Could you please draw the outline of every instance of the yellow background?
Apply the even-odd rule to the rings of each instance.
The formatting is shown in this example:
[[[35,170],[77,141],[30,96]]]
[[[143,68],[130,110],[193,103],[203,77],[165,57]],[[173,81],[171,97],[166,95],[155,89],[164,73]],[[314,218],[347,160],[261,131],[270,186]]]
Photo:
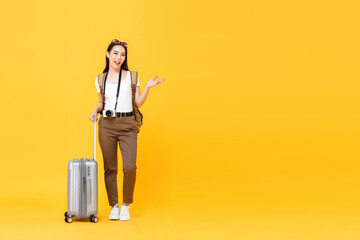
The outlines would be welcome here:
[[[359,187],[359,122],[360,118],[359,76],[359,4],[355,1],[191,1],[187,0],[121,1],[21,1],[2,3],[1,25],[1,108],[4,114],[1,119],[0,222],[0,239],[114,239],[308,239],[359,239],[360,192]],[[101,150],[97,144],[97,158],[99,165],[99,224],[82,221],[66,224],[63,217],[67,207],[67,163],[71,158],[92,157],[93,126],[88,117],[95,107],[98,99],[94,83],[96,76],[104,70],[106,48],[113,37],[129,43],[128,62],[130,70],[138,71],[142,92],[149,79],[156,75],[167,80],[150,90],[148,97],[141,109],[145,121],[138,138],[138,170],[133,203],[130,209],[132,219],[128,222],[110,222],[107,217],[110,211],[105,190]],[[122,171],[119,157],[119,201],[122,201]]]

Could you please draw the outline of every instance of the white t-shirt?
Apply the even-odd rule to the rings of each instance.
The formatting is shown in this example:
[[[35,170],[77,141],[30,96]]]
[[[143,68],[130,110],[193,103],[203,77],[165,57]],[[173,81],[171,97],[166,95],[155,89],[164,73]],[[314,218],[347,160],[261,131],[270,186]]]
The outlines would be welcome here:
[[[132,99],[131,79],[131,75],[130,71],[127,71],[127,74],[125,78],[121,80],[120,89],[118,99],[116,112],[133,112]],[[118,84],[116,83],[110,83],[106,80],[105,89],[105,106],[104,110],[114,110],[116,101],[116,96]],[[99,94],[100,92],[100,88],[98,82],[98,77],[96,77],[95,82],[96,89]],[[139,79],[138,77],[137,80],[137,86],[140,86]]]

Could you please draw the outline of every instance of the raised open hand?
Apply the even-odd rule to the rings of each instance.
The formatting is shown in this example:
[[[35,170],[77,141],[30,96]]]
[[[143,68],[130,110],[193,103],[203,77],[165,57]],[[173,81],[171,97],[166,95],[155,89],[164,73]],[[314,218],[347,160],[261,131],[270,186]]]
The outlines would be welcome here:
[[[160,83],[166,79],[164,78],[158,80],[154,80],[159,76],[157,74],[156,76],[149,80],[146,86],[146,87],[150,88]]]

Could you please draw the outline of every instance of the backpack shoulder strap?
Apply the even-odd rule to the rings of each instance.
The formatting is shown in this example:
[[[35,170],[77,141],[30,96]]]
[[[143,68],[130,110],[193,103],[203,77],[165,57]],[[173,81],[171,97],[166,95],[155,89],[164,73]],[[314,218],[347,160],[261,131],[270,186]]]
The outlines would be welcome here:
[[[100,90],[100,93],[103,94],[104,92],[103,85],[104,87],[104,79],[105,73],[102,73],[98,75],[98,82]]]
[[[132,94],[132,99],[133,109],[134,111],[136,106],[135,103],[135,95],[136,91],[137,79],[137,72],[135,71],[131,71],[131,78],[132,82],[131,80],[132,84],[131,82]]]
[[[131,75],[132,85],[131,83],[132,87],[132,91],[136,91],[137,81],[137,73],[138,75],[137,71],[131,71]]]

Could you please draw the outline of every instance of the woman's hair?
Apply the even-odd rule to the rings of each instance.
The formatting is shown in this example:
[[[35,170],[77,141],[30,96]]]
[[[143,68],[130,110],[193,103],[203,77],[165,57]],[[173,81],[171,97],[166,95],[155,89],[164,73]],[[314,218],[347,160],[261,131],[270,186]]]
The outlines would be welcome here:
[[[125,48],[125,61],[122,63],[121,68],[122,69],[127,70],[125,71],[129,71],[127,61],[127,47],[123,47]],[[121,45],[122,46],[121,44],[117,43],[111,42],[108,47],[106,51],[110,53],[113,47],[113,46],[117,45]],[[106,59],[106,66],[104,70],[103,69],[103,73],[108,72],[109,70],[109,58],[106,56],[105,55]]]

